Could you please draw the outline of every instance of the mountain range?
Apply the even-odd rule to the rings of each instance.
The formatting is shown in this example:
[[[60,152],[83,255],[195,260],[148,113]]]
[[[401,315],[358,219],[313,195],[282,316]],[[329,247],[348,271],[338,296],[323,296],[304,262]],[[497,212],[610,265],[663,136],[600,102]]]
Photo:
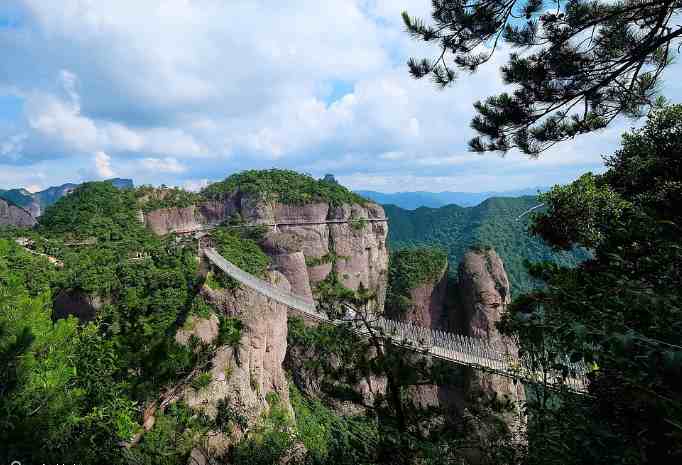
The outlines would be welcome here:
[[[361,190],[355,191],[360,195],[383,205],[391,204],[407,210],[413,210],[420,207],[424,207],[437,208],[453,204],[465,207],[470,207],[478,205],[487,199],[495,197],[518,197],[537,194],[549,190],[549,187],[538,187],[496,192],[497,191],[479,192],[431,192],[421,191],[407,192],[387,193],[365,190]]]
[[[58,186],[53,186],[41,191],[33,193],[23,188],[4,190],[0,189],[0,197],[30,212],[33,217],[40,217],[46,208],[54,203],[65,195],[74,190],[80,184],[69,183]],[[130,179],[115,178],[109,180],[116,188],[130,188],[134,187],[134,182]]]
[[[512,286],[512,296],[532,289],[536,284],[528,274],[524,265],[525,259],[532,262],[552,261],[562,265],[573,266],[590,256],[587,251],[580,249],[569,252],[554,251],[540,239],[529,234],[528,229],[530,215],[519,216],[531,208],[537,206],[538,202],[536,196],[524,196],[515,198],[490,198],[473,207],[463,207],[456,205],[449,205],[438,208],[421,207],[414,210],[403,209],[394,205],[383,205],[390,224],[388,239],[392,250],[425,246],[433,246],[446,250],[451,265],[459,263],[470,248],[494,248],[502,258]],[[451,269],[451,273],[456,273],[457,269]]]

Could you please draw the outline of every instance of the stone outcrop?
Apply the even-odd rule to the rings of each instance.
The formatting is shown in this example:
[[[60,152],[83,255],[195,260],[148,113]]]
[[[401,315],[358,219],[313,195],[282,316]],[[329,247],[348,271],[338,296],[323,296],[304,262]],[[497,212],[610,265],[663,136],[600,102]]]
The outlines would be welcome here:
[[[289,236],[271,235],[265,249],[270,254],[277,269],[284,274],[296,291],[307,297],[312,294],[317,284],[335,272],[342,284],[355,291],[361,284],[376,296],[376,309],[383,308],[387,279],[388,255],[386,240],[388,231],[386,223],[363,221],[369,219],[385,218],[383,207],[373,203],[331,206],[327,203],[319,202],[300,205],[292,205],[271,201],[257,194],[244,194],[238,191],[222,201],[210,201],[184,208],[166,208],[145,213],[145,224],[157,234],[162,235],[172,232],[188,232],[200,230],[208,225],[216,225],[232,218],[237,218],[249,224],[273,225],[277,224],[275,233],[285,233]],[[297,238],[297,247],[277,245],[284,237]]]
[[[53,317],[56,319],[66,318],[72,315],[82,322],[88,322],[94,320],[98,312],[105,304],[110,303],[110,299],[103,299],[98,296],[94,296],[80,290],[65,290],[58,293],[53,302]]]
[[[399,315],[394,314],[391,309],[387,309],[388,318],[399,319],[412,322],[420,326],[436,329],[448,330],[449,324],[449,308],[451,303],[448,300],[448,267],[446,262],[446,264],[436,278],[409,290],[411,305],[405,312]]]
[[[222,403],[240,420],[235,421],[234,428],[229,435],[216,432],[209,435],[208,449],[211,455],[222,455],[230,445],[239,441],[245,433],[256,425],[261,416],[270,407],[267,400],[269,393],[275,393],[282,404],[290,410],[288,385],[283,365],[287,344],[287,308],[248,289],[226,290],[215,290],[205,287],[200,291],[205,300],[226,317],[237,317],[242,323],[241,336],[238,344],[233,346],[225,345],[219,346],[211,362],[210,374],[212,379],[208,385],[198,390],[191,386],[185,386],[181,397],[191,407],[212,417],[216,416]],[[176,341],[185,342],[193,335],[207,342],[214,342],[218,334],[217,318],[213,317],[209,319],[196,319],[176,334]],[[267,279],[282,289],[288,291],[291,285],[281,273],[274,271],[269,273]]]
[[[20,228],[31,228],[36,224],[36,220],[34,218],[29,212],[3,199],[0,199],[0,227],[7,226],[12,226]]]
[[[474,337],[487,338],[492,342],[513,352],[517,349],[501,336],[495,325],[500,319],[511,300],[510,293],[510,285],[501,259],[493,249],[468,251],[459,267],[459,276],[458,291],[459,295],[458,310],[452,316],[451,324],[454,329]],[[501,401],[519,402],[525,399],[525,392],[522,383],[515,383],[510,379],[497,375],[470,370],[469,383],[469,398],[476,399],[497,397]],[[519,428],[515,423],[518,419],[517,411],[512,410],[502,416],[503,421],[511,428]]]
[[[500,319],[502,313],[510,302],[510,285],[501,259],[493,249],[478,251],[470,251],[466,253],[459,268],[459,283],[460,307],[465,324],[464,329],[465,334],[475,337],[487,338],[498,343],[501,339],[495,325]],[[462,323],[454,320],[452,324],[456,326]]]
[[[165,235],[172,232],[189,232],[199,230],[208,225],[217,225],[229,218],[231,214],[237,211],[237,207],[232,202],[224,202],[209,201],[199,204],[181,208],[164,208],[145,213],[144,216],[144,222],[148,228],[158,235]]]

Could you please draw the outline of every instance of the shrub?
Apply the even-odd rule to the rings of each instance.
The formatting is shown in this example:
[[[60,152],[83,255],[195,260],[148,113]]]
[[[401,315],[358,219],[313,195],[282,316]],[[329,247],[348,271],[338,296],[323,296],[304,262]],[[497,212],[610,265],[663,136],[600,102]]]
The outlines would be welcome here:
[[[191,386],[194,390],[199,391],[209,386],[213,379],[212,373],[208,372],[203,372],[191,381]]]
[[[386,309],[401,314],[408,310],[411,304],[410,291],[415,288],[439,278],[447,265],[447,255],[443,250],[432,248],[421,248],[417,249],[406,249],[391,253],[389,264],[389,280],[386,299]]]

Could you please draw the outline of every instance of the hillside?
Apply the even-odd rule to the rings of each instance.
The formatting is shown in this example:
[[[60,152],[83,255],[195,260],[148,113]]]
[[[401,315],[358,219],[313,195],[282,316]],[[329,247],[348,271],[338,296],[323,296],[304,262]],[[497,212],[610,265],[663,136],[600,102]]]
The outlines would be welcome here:
[[[429,208],[423,207],[412,211],[403,209],[393,205],[383,205],[390,222],[389,241],[392,250],[426,245],[443,247],[447,252],[451,263],[459,263],[467,250],[473,247],[493,247],[502,258],[512,285],[512,294],[516,295],[533,287],[533,282],[527,273],[523,264],[524,260],[536,261],[551,260],[564,265],[574,265],[587,256],[584,251],[569,252],[554,252],[540,240],[529,235],[527,231],[529,215],[517,220],[520,214],[538,204],[534,195],[516,198],[491,198],[477,206],[468,208],[452,205],[439,208]]]
[[[23,188],[6,190],[0,189],[0,198],[8,200],[18,206],[27,210],[35,217],[42,215],[46,208],[52,205],[61,198],[75,189],[80,184],[69,183],[58,186],[53,186],[41,191],[33,193]],[[129,188],[133,188],[133,181],[129,179],[114,178],[107,181],[119,189]]]
[[[530,188],[496,192],[495,191],[485,192],[429,192],[423,191],[407,192],[385,193],[373,191],[356,191],[358,194],[381,204],[391,204],[407,210],[413,210],[420,207],[439,208],[444,206],[453,204],[464,207],[469,207],[478,205],[487,199],[495,197],[516,197],[530,195],[535,195],[538,191],[543,192],[549,189],[545,187]]]

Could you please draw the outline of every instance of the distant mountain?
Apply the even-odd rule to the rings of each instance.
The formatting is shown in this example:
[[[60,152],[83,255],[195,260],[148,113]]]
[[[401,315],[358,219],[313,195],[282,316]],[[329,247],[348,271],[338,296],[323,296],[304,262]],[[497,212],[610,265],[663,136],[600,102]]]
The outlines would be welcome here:
[[[23,188],[7,190],[0,189],[0,198],[5,199],[30,212],[34,218],[40,216],[46,208],[76,188],[80,184],[67,183],[62,185],[50,187],[42,191],[32,193]],[[129,179],[116,178],[107,180],[119,189],[135,187],[133,181]]]
[[[450,205],[439,208],[428,208],[424,207],[413,210],[403,209],[393,205],[383,205],[390,222],[388,239],[392,249],[429,245],[441,247],[447,251],[453,273],[467,250],[472,247],[493,247],[502,258],[512,286],[513,296],[533,288],[535,284],[526,271],[523,262],[527,259],[533,262],[548,260],[564,265],[575,265],[589,256],[585,250],[577,250],[573,252],[555,252],[543,243],[541,239],[531,236],[527,231],[529,216],[518,218],[522,213],[537,205],[537,199],[534,195],[515,198],[491,198],[474,207],[461,207],[457,205]]]
[[[531,195],[537,195],[538,192],[544,192],[550,189],[546,187],[536,187],[509,191],[495,192],[496,191],[474,193],[468,192],[428,192],[422,191],[390,193],[384,193],[372,191],[355,191],[359,194],[381,204],[392,204],[404,209],[413,210],[420,207],[438,208],[447,205],[455,204],[464,207],[476,206],[487,199],[495,197],[517,197]]]

